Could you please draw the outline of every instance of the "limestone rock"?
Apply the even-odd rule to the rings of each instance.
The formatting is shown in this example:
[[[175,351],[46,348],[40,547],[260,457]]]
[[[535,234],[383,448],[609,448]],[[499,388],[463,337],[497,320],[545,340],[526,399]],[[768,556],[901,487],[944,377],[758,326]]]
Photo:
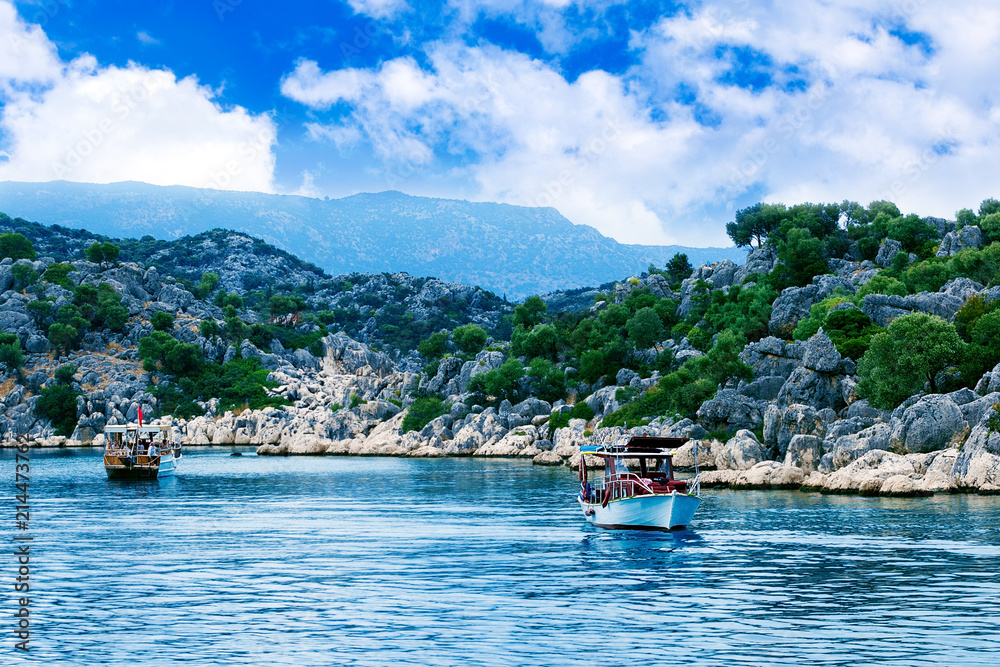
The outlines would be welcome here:
[[[897,254],[903,251],[902,243],[894,239],[885,238],[880,246],[875,262],[880,268],[888,268]]]
[[[549,451],[544,451],[532,458],[532,463],[536,465],[555,466],[563,465],[563,458],[551,450]]]
[[[841,356],[833,343],[821,328],[821,329],[804,344],[803,366],[811,370],[824,373],[835,373],[840,369],[842,360]]]
[[[739,357],[753,369],[755,378],[771,377],[775,376],[787,379],[795,369],[801,366],[804,353],[803,345],[795,343],[788,343],[773,336],[769,336],[755,343],[747,344]]]
[[[797,434],[791,438],[787,448],[785,459],[785,466],[799,468],[807,472],[816,471],[823,454],[822,439],[816,436],[811,435]]]
[[[777,398],[777,405],[783,407],[795,404],[809,405],[819,409],[827,408],[838,410],[847,404],[845,393],[837,376],[826,373],[822,373],[802,367],[795,370],[783,385]]]
[[[774,301],[769,326],[770,331],[773,335],[786,338],[790,338],[795,326],[799,320],[808,316],[812,305],[830,296],[838,288],[852,294],[857,290],[849,280],[836,276],[827,274],[814,277],[812,284],[802,287],[791,287],[784,289],[779,297]]]
[[[892,430],[889,425],[882,423],[877,423],[857,433],[840,437],[833,443],[830,450],[832,470],[838,470],[849,465],[869,452],[875,450],[884,450],[888,448]]]
[[[774,405],[769,406],[765,414],[764,427],[764,442],[775,449],[780,457],[785,457],[789,445],[793,437],[797,435],[811,435],[822,439],[825,435],[828,424],[834,420],[835,416],[830,410],[818,410],[812,406],[801,404],[792,404],[785,408]]]
[[[757,439],[751,431],[744,429],[737,431],[734,437],[725,443],[716,458],[716,465],[718,469],[747,470],[768,458],[768,451]]]
[[[873,294],[866,295],[863,300],[862,307],[863,312],[875,323],[881,326],[888,326],[891,321],[899,317],[917,312],[923,312],[939,316],[946,320],[951,320],[964,303],[964,299],[941,292],[935,293],[923,292],[918,294],[905,296]]]
[[[940,395],[929,395],[923,397],[904,411],[901,420],[894,425],[889,444],[894,450],[909,453],[929,452],[947,448],[951,444],[959,442],[969,433],[969,426],[963,417],[962,411],[950,398]]]
[[[887,478],[880,484],[879,495],[890,497],[912,497],[933,495],[933,492],[929,491],[922,486],[919,479],[916,479],[914,475],[894,475]]]
[[[1000,392],[993,392],[972,401],[961,405],[961,411],[964,419],[970,425],[978,424],[984,417],[992,411],[994,406],[1000,403]]]
[[[978,382],[975,389],[976,393],[984,396],[996,392],[1000,392],[1000,364],[997,364],[993,369],[985,374]]]
[[[762,424],[763,418],[760,405],[754,400],[731,389],[725,389],[718,392],[716,396],[702,404],[697,412],[698,422],[710,430],[723,429],[733,430],[740,429],[756,429]]]
[[[798,468],[784,466],[780,463],[773,461],[763,461],[740,473],[731,485],[735,488],[778,489],[798,488],[805,479],[805,472]]]
[[[698,467],[709,469],[715,467],[724,444],[717,440],[710,440],[692,439],[676,450],[672,459],[675,467],[681,469],[693,469],[695,465],[695,450],[697,449]]]
[[[944,236],[936,254],[937,257],[947,257],[955,254],[961,250],[969,248],[977,248],[981,247],[983,239],[981,229],[977,226],[966,226],[959,230],[948,232]]]
[[[753,274],[768,274],[774,269],[778,261],[777,249],[770,244],[757,248],[752,248],[748,253],[746,262],[735,270],[733,276],[732,284],[741,285],[747,277]]]
[[[910,476],[915,472],[912,464],[903,456],[879,449],[869,451],[846,466],[828,475],[823,490],[829,492],[864,492],[868,494],[878,494],[885,480],[896,475]]]

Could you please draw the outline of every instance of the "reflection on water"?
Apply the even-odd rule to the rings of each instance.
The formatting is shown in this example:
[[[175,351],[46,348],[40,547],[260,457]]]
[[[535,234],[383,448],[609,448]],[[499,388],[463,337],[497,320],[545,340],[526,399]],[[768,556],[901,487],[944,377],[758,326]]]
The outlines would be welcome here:
[[[574,502],[575,474],[514,461],[229,457],[229,451],[188,450],[176,478],[144,483],[108,482],[94,451],[32,454],[33,626],[31,662],[58,664],[357,664],[452,665],[571,664],[586,659],[598,664],[850,665],[1000,664],[1000,498],[960,496],[891,500],[780,492],[714,492],[709,495],[690,530],[681,532],[609,531],[587,525]],[[13,482],[12,459],[0,459],[0,483]]]

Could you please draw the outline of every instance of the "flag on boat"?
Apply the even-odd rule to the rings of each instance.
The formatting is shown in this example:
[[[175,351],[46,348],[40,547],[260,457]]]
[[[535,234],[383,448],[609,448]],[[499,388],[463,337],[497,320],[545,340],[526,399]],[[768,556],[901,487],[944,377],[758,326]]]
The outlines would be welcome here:
[[[143,425],[143,415],[141,405],[139,405],[138,410],[138,418],[139,426],[142,427]]]

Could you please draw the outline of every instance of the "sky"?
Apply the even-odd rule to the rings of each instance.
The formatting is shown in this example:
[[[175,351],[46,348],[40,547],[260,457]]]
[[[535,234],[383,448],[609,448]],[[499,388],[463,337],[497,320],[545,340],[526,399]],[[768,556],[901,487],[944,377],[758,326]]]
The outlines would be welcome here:
[[[703,2],[531,0],[361,0],[278,3],[261,0],[197,0],[149,3],[87,0],[0,0],[0,180],[110,182],[128,180],[331,198],[390,189],[418,195],[554,207],[574,223],[587,224],[624,243],[730,245],[724,229],[736,210],[760,201],[787,203],[890,199],[906,212],[947,217],[1000,193],[1000,37],[1000,4],[992,0],[713,0]]]

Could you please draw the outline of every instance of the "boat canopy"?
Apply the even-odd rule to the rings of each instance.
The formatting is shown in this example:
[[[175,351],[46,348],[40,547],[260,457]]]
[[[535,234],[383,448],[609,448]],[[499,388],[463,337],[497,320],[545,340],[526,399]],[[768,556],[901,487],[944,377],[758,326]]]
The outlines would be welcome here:
[[[584,445],[580,447],[581,454],[610,457],[628,456],[633,457],[663,457],[672,456],[674,452],[668,450],[674,450],[682,446],[687,442],[689,438],[679,438],[652,436],[631,436],[626,439],[622,438],[610,445]]]
[[[131,432],[152,434],[169,432],[172,426],[166,425],[148,425],[140,426],[133,424],[127,425],[109,425],[104,427],[104,433],[122,433]]]

